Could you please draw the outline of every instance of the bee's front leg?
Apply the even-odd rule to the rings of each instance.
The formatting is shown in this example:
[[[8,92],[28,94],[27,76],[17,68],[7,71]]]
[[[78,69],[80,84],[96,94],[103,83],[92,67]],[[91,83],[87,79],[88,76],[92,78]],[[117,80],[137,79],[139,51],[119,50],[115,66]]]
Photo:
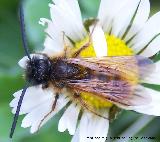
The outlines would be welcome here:
[[[83,50],[90,46],[91,42],[90,38],[89,41],[81,47],[74,53],[73,52],[72,58],[74,58],[78,57]]]
[[[83,50],[90,46],[92,42],[92,38],[91,38],[94,31],[97,25],[97,21],[96,20],[93,26],[93,28],[89,35],[89,39],[87,43],[86,43],[82,46],[74,53],[73,52],[72,58],[74,58],[78,57]]]
[[[49,87],[49,83],[47,82],[48,83],[43,83],[42,85],[42,89],[45,89]]]
[[[71,47],[66,43],[66,40],[69,40],[70,41],[69,37],[66,35],[64,31],[62,32],[63,36],[63,53],[62,57],[65,58],[66,58],[70,57],[69,53],[70,54]]]
[[[59,97],[59,93],[57,92],[55,96],[55,98],[52,105],[51,110],[51,111],[46,114],[41,121],[38,127],[38,131],[39,130],[42,124],[47,117],[54,111],[57,104],[57,101]]]

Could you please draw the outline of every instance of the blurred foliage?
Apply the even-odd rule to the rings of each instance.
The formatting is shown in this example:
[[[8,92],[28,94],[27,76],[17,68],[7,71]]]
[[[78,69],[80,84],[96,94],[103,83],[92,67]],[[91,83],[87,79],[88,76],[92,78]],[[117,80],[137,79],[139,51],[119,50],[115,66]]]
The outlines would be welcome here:
[[[22,46],[17,10],[18,12],[19,0],[0,0],[0,142],[7,142],[11,141],[8,138],[9,133],[13,115],[11,114],[11,110],[9,107],[9,102],[13,99],[12,94],[19,89],[23,88],[24,82],[22,76],[22,71],[17,64],[18,60],[23,57],[24,53]],[[38,50],[43,48],[43,43],[45,36],[44,29],[45,28],[38,24],[39,19],[42,17],[49,18],[49,9],[48,4],[52,0],[26,0],[24,3],[25,15],[25,19],[27,34],[28,39],[31,51]],[[71,138],[68,133],[61,133],[57,131],[57,126],[60,115],[58,115],[51,120],[36,134],[32,135],[29,133],[29,129],[20,128],[20,123],[23,116],[20,118],[13,140],[15,142],[49,142],[68,142]],[[143,116],[133,112],[129,112],[123,111],[119,117],[111,124],[111,128],[109,132],[110,136],[116,136],[120,135],[127,129],[134,124],[134,122]],[[96,16],[98,9],[99,4],[99,0],[79,0],[81,11],[82,9],[83,18],[92,17]],[[159,126],[160,122],[160,118],[153,118],[153,120],[146,124],[136,135],[143,136],[151,136],[160,137],[160,128]],[[160,10],[160,4],[158,0],[151,0],[152,14],[159,10]],[[159,54],[154,58],[160,59]],[[157,139],[156,142],[160,141],[160,139]],[[159,86],[156,87],[159,88]]]

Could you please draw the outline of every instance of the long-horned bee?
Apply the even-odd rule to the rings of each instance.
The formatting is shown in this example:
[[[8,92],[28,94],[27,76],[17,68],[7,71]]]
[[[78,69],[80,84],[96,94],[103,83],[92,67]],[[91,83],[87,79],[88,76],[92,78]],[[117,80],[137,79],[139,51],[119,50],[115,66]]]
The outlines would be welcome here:
[[[49,87],[53,87],[56,91],[55,101],[52,106],[52,110],[44,117],[46,117],[54,110],[59,96],[65,88],[68,92],[72,92],[70,97],[74,99],[80,100],[79,102],[83,107],[99,116],[99,114],[92,109],[88,104],[84,102],[81,96],[81,92],[91,93],[93,95],[106,101],[110,101],[114,104],[119,104],[129,106],[133,106],[140,105],[140,101],[134,102],[132,97],[136,97],[141,100],[141,103],[148,103],[148,97],[145,98],[136,94],[135,91],[135,86],[138,84],[142,77],[148,73],[147,68],[153,63],[150,59],[137,56],[127,56],[101,57],[83,58],[79,58],[79,54],[86,48],[90,45],[91,39],[79,49],[70,55],[68,57],[68,53],[69,47],[64,46],[64,52],[62,55],[54,57],[50,57],[44,54],[36,54],[32,56],[29,54],[27,46],[25,39],[24,29],[23,12],[21,6],[20,11],[21,27],[23,43],[26,54],[28,58],[26,62],[25,73],[27,84],[24,88],[18,103],[17,109],[12,126],[10,136],[12,138],[14,131],[19,114],[21,105],[26,91],[29,85],[37,86],[35,85],[42,85],[43,89],[45,89]]]

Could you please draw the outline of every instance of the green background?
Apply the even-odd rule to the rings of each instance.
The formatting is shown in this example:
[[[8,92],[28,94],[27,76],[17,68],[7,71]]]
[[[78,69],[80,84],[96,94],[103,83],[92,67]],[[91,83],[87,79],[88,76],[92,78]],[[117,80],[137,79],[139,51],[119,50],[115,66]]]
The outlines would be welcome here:
[[[18,12],[19,0],[0,0],[0,142],[9,142],[11,141],[8,137],[12,121],[13,116],[9,107],[9,103],[13,98],[12,94],[16,91],[22,88],[24,84],[24,80],[22,78],[23,71],[17,64],[18,60],[24,56],[24,52],[22,46],[17,10]],[[156,137],[156,142],[160,142],[160,128],[160,118],[156,117],[142,115],[134,112],[123,111],[115,121],[111,125],[109,132],[109,136],[119,136],[126,133],[126,136],[151,136]],[[48,4],[52,0],[26,0],[24,3],[25,15],[25,19],[27,35],[28,40],[30,49],[32,51],[43,48],[43,43],[45,36],[44,29],[45,28],[38,24],[39,18],[44,17],[49,18],[49,9]],[[37,133],[32,135],[29,133],[29,129],[24,129],[20,127],[20,123],[23,117],[24,116],[20,117],[14,137],[12,141],[14,142],[69,142],[71,138],[67,132],[63,133],[58,132],[57,129],[58,119],[61,117],[58,115],[52,119]],[[84,18],[95,16],[98,10],[99,0],[79,0],[80,5],[82,12]],[[160,10],[160,0],[151,0],[152,14]],[[147,140],[136,140],[142,142]],[[160,86],[156,86],[157,90]],[[151,141],[150,139],[146,141]],[[159,58],[159,55],[156,56]]]

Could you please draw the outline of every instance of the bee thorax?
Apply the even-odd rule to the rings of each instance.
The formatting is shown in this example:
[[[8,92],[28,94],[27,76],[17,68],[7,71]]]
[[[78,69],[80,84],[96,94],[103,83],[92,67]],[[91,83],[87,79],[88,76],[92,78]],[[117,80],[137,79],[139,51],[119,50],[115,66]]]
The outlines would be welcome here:
[[[77,75],[79,75],[81,71],[80,67],[76,66],[72,64],[66,63],[65,61],[61,60],[57,61],[53,66],[54,66],[53,68],[53,72],[54,72],[52,76],[56,79],[55,80],[67,79],[71,79],[71,78],[73,79],[77,77]]]

